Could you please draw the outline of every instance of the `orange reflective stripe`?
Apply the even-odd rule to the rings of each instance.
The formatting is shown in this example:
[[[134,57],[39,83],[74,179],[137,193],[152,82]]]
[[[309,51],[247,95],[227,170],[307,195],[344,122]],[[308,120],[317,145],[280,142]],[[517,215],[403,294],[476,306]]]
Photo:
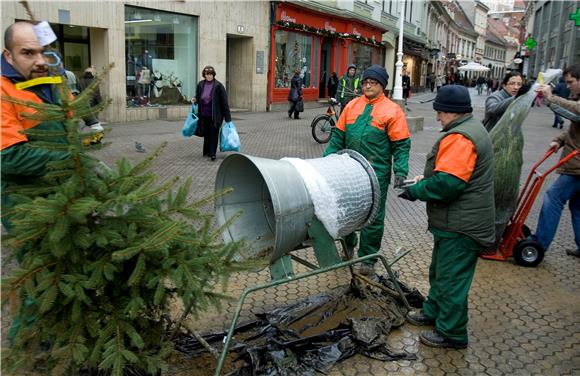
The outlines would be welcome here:
[[[3,150],[15,144],[28,140],[26,136],[20,132],[38,125],[39,121],[35,120],[27,119],[22,116],[23,113],[34,113],[37,111],[20,104],[15,104],[1,98],[1,123],[0,150]],[[21,100],[42,103],[41,99],[33,93],[25,90],[17,90],[15,86],[8,78],[1,77],[1,92],[3,97],[12,97]]]
[[[461,134],[453,133],[443,138],[440,143],[436,159],[435,167],[434,171],[443,172],[453,175],[466,182],[470,179],[474,170],[477,156],[474,144],[466,137]]]

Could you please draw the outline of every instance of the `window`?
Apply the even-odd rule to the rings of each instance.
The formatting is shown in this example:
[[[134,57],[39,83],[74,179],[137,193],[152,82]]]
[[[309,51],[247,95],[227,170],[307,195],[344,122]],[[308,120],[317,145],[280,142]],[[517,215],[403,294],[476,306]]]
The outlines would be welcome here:
[[[195,95],[196,82],[198,77],[197,60],[197,18],[195,17],[135,7],[125,6],[125,37],[127,106],[132,107],[185,104],[189,102],[189,98]]]
[[[276,43],[275,72],[275,88],[289,88],[291,80],[295,70],[299,70],[303,83],[303,87],[311,87],[311,81],[312,43],[312,37],[304,34],[283,30],[277,30],[275,35]]]
[[[353,51],[353,62],[357,67],[358,72],[362,72],[373,64],[373,48],[370,46],[358,43],[352,43]]]

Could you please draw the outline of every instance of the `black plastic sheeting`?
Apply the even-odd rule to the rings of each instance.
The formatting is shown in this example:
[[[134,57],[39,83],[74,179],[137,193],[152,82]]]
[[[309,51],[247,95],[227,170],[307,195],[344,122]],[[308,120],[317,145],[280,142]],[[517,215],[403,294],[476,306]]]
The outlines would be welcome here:
[[[403,359],[408,360],[416,360],[415,354],[404,352],[395,352],[387,346],[387,338],[391,330],[404,324],[407,310],[401,300],[376,288],[357,283],[352,285],[339,287],[327,293],[309,297],[294,304],[257,315],[257,320],[238,327],[236,329],[229,356],[222,373],[234,376],[309,376],[318,373],[328,373],[335,364],[356,354],[360,354],[375,359],[386,361]],[[192,336],[182,335],[177,342],[177,348],[189,357],[207,357],[207,352]],[[411,289],[399,282],[411,306],[421,309],[424,298],[416,289]],[[227,333],[217,333],[203,337],[207,342],[221,351],[222,341]],[[393,282],[379,275],[375,280],[385,286],[394,290]]]

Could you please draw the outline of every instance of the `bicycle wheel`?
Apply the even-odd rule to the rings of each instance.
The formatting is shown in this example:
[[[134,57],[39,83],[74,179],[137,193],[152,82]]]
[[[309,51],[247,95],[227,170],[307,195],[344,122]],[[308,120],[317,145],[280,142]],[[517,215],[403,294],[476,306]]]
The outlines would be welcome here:
[[[331,117],[326,115],[322,115],[313,121],[312,126],[312,136],[317,142],[321,144],[329,142],[331,136],[332,130],[335,125],[334,121]]]

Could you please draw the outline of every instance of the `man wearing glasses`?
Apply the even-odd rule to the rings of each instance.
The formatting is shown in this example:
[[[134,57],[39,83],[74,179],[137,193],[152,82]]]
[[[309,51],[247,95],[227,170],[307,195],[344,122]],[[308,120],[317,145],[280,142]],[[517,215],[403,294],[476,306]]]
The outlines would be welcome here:
[[[507,73],[502,82],[502,89],[495,92],[486,99],[485,106],[485,114],[483,124],[488,131],[491,131],[500,119],[509,106],[514,100],[517,97],[526,93],[530,87],[523,84],[523,79],[521,73],[516,71]]]
[[[395,176],[395,187],[401,186],[408,172],[408,163],[410,148],[410,135],[404,113],[400,107],[385,96],[384,91],[389,77],[384,67],[378,65],[374,65],[364,70],[362,78],[362,90],[364,95],[350,101],[341,114],[328,146],[324,152],[324,156],[346,149],[355,150],[364,156],[372,165],[379,181],[381,191],[379,211],[376,219],[373,223],[361,230],[358,255],[363,256],[378,253],[380,249],[384,228],[385,204],[392,169]],[[365,275],[374,275],[374,261],[368,264],[362,264],[358,272]],[[345,240],[348,246],[354,248],[357,243],[357,237],[355,233],[347,236]]]

